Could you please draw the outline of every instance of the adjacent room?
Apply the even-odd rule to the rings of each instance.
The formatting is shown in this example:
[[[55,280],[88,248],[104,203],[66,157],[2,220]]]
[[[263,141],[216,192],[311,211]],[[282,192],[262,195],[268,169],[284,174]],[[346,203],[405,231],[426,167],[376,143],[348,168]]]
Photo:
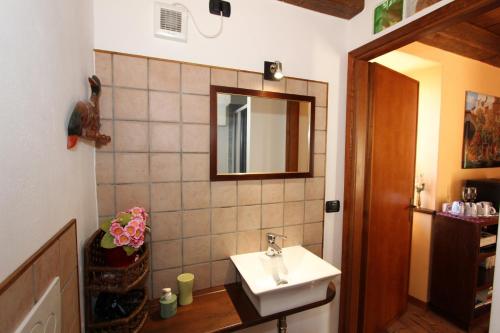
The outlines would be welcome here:
[[[0,143],[2,166],[0,208],[3,212],[0,263],[0,332],[181,333],[236,332],[254,333],[401,332],[500,332],[500,274],[495,274],[500,198],[500,6],[499,0],[176,0],[49,0],[45,2],[7,0],[0,16],[3,75],[0,85],[4,129]]]

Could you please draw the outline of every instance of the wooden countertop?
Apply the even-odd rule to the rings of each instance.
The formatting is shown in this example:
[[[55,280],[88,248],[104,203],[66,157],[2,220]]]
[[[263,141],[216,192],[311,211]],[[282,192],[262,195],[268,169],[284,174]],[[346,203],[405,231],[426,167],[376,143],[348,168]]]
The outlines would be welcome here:
[[[476,217],[461,215],[453,214],[445,212],[439,212],[435,215],[438,216],[445,217],[454,219],[470,223],[486,225],[491,225],[498,224],[499,217],[498,215],[488,216],[474,216]]]
[[[167,319],[161,319],[159,312],[159,303],[157,299],[150,302],[150,317],[141,332],[144,333],[163,333],[167,332],[184,333],[196,333],[229,332],[259,324],[320,306],[329,303],[334,299],[336,292],[334,283],[330,283],[325,300],[283,312],[264,317],[260,316],[244,292],[240,284],[236,283],[228,285],[201,290],[195,293],[193,303],[187,306],[181,306],[177,308],[177,313],[174,317]]]

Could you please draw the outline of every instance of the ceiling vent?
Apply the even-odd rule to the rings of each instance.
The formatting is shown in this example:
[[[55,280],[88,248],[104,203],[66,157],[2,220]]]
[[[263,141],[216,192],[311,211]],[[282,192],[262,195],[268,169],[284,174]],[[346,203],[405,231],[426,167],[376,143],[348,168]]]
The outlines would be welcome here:
[[[154,17],[154,24],[155,36],[157,37],[186,42],[187,38],[187,12],[184,8],[163,3],[155,2]]]

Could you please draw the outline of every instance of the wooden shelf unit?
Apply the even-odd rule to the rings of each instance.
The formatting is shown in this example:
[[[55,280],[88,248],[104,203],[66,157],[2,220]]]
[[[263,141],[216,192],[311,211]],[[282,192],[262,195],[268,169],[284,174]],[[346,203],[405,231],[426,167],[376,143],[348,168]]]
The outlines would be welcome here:
[[[329,286],[324,300],[275,314],[263,317],[256,310],[243,290],[241,283],[237,283],[216,287],[209,288],[195,292],[193,296],[194,299],[192,304],[178,307],[177,313],[174,317],[167,319],[161,319],[159,312],[159,303],[158,299],[154,300],[150,302],[150,318],[146,323],[141,333],[164,333],[168,332],[183,333],[202,333],[231,332],[288,316],[303,311],[324,305],[330,302],[334,299],[336,291],[335,286],[332,281]]]
[[[486,270],[485,268],[480,267],[480,263],[489,257],[494,256],[496,251],[482,252],[480,246],[480,236],[483,229],[491,233],[498,234],[498,216],[486,217],[471,217],[457,216],[446,213],[437,213],[433,220],[431,236],[430,297],[429,306],[435,311],[451,320],[461,327],[467,330],[474,322],[490,312],[491,304],[476,306],[476,294],[491,287],[493,282],[494,268]]]

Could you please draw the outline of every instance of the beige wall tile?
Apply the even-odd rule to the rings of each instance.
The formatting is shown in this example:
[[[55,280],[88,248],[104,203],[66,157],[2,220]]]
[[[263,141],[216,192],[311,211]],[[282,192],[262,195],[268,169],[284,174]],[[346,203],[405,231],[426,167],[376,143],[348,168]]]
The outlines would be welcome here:
[[[236,282],[236,270],[234,266],[230,260],[222,260],[220,261],[212,261],[211,266],[212,275],[211,284],[213,286],[219,286]]]
[[[132,183],[147,182],[149,179],[149,155],[145,153],[116,153],[115,156],[115,179],[117,183]]]
[[[78,274],[76,270],[73,270],[71,276],[71,277],[66,286],[62,289],[61,304],[61,332],[69,332],[71,327],[76,319],[78,321],[79,311],[79,301],[78,282],[77,278]]]
[[[262,180],[262,203],[268,203],[283,202],[284,198],[284,180],[280,179],[274,180]]]
[[[155,183],[151,184],[151,211],[175,211],[181,209],[181,183],[175,182],[173,183]]]
[[[261,228],[261,205],[256,205],[252,206],[238,206],[238,230],[241,231],[248,230],[257,229]]]
[[[201,210],[191,210],[183,212],[183,237],[188,237],[208,235],[210,234],[210,209],[203,209]]]
[[[298,245],[302,245],[303,241],[303,225],[296,225],[292,226],[285,226],[284,229],[284,235],[288,238],[284,240],[284,245],[285,247]]]
[[[123,211],[130,208],[135,206],[144,207],[148,212],[150,207],[149,196],[149,184],[128,184],[126,185],[116,185],[116,211]]]
[[[283,79],[279,81],[277,81],[263,80],[263,89],[264,91],[268,91],[284,93],[285,91],[285,80]]]
[[[178,239],[182,237],[181,212],[177,211],[178,212],[171,212],[151,213],[151,221],[152,229],[151,236],[153,241],[169,240],[174,239]]]
[[[215,68],[211,68],[211,84],[214,85],[224,86],[235,87],[237,86],[237,72],[238,71]]]
[[[306,200],[317,199],[323,199],[325,190],[324,178],[320,177],[316,177],[314,178],[308,178],[306,179],[305,188],[305,198]]]
[[[153,270],[157,270],[169,268],[180,267],[182,264],[182,240],[172,240],[170,241],[166,241],[156,242],[152,243],[152,264]]]
[[[315,222],[319,222],[323,221],[324,217],[323,207],[324,205],[324,201],[322,200],[314,200],[312,201],[305,201],[305,223]]]
[[[266,234],[269,233],[273,233],[281,235],[283,235],[284,231],[283,227],[279,228],[261,229],[261,251],[265,251],[268,247],[268,243]],[[281,238],[277,238],[276,240],[276,244],[281,247],[283,247],[283,239]]]
[[[238,87],[241,88],[258,90],[262,90],[263,84],[263,78],[262,74],[253,73],[245,72],[238,72]]]
[[[114,85],[124,87],[139,88],[146,89],[148,84],[147,79],[147,59],[136,57],[120,55],[113,55],[113,73]]]
[[[216,234],[223,233],[232,232],[236,231],[237,225],[237,207],[228,207],[226,208],[212,208],[211,215],[211,228],[212,234]]]
[[[237,247],[237,253],[239,254],[260,251],[261,234],[260,230],[248,230],[246,231],[238,232]]]
[[[35,262],[33,265],[34,275],[34,291],[35,301],[39,300],[47,288],[55,277],[60,276],[60,268],[59,270],[60,259],[59,242],[55,242],[46,250],[43,253]],[[76,260],[75,265],[76,267]]]
[[[97,190],[98,210],[99,216],[107,216],[115,214],[115,187],[112,185],[97,185]]]
[[[31,309],[34,303],[33,280],[33,271],[31,266],[4,292],[0,294],[0,332],[13,332],[21,322]]]
[[[236,193],[237,185],[236,181],[220,181],[216,182],[211,182],[211,203],[212,207],[221,207],[236,206],[236,198],[237,194]]]
[[[155,91],[149,91],[149,102],[150,120],[153,121],[180,122],[180,94],[176,93],[163,92]]]
[[[131,89],[121,88],[115,88],[114,95],[114,119],[131,120],[141,120],[146,121],[148,118],[148,94],[146,90]]]
[[[96,163],[95,167],[96,175],[96,180],[97,184],[108,183],[112,183],[114,179],[114,161],[113,154],[109,153],[104,153],[96,152]]]
[[[124,121],[115,121],[115,125],[114,146],[116,151],[123,152],[147,152],[149,147],[148,140],[148,125],[146,122]]]
[[[184,267],[183,272],[186,273],[190,273],[194,274],[194,282],[193,289],[194,291],[202,289],[209,288],[211,284],[211,263],[202,263],[204,264],[199,264],[187,266]]]
[[[286,81],[286,92],[291,94],[306,95],[307,95],[307,81],[303,80],[291,79],[287,78]]]
[[[99,104],[100,106],[100,118],[103,119],[112,119],[113,117],[113,88],[109,87],[102,87],[101,90],[102,91]]]
[[[326,131],[315,131],[314,144],[314,153],[318,153],[322,154],[326,153]]]
[[[322,245],[320,244],[316,244],[314,245],[310,245],[304,246],[305,248],[313,253],[319,257],[322,257]]]
[[[285,190],[284,197],[285,201],[297,201],[304,200],[305,190],[305,183],[304,179],[300,178],[296,178],[298,179],[285,179]]]
[[[206,180],[208,181],[210,177],[209,173],[210,169],[209,162],[209,154],[182,154],[182,175],[183,181],[199,181]]]
[[[313,173],[314,177],[323,177],[325,176],[326,158],[325,159],[326,155],[324,154],[314,154],[314,171]]]
[[[182,201],[184,209],[195,209],[208,208],[210,205],[210,182],[184,182],[182,185]]]
[[[232,255],[236,254],[236,243],[237,237],[236,233],[227,233],[229,234],[212,235],[212,260],[216,260],[227,259]]]
[[[319,223],[304,224],[304,244],[308,245],[313,244],[322,243],[323,237],[323,223],[319,222]]]
[[[108,53],[95,52],[95,70],[96,74],[101,82],[102,85],[112,85],[112,55]]]
[[[182,76],[182,91],[185,93],[189,93],[202,94],[209,95],[210,79],[210,69],[207,67],[185,64],[182,64],[181,68]]]
[[[312,82],[308,82],[308,95],[317,97],[316,98],[316,106],[324,107],[327,106],[327,89],[328,87],[326,83]]]
[[[150,178],[152,182],[173,181],[181,181],[181,170],[180,153],[151,153],[150,158],[151,168],[150,166],[151,173]]]
[[[158,90],[175,91],[179,91],[180,87],[180,64],[175,62],[166,61],[162,61],[149,59],[149,89]]]
[[[298,201],[294,202],[286,202],[284,205],[284,225],[293,225],[300,224],[304,223],[304,201]]]
[[[327,115],[326,108],[324,107],[316,107],[315,110],[315,130],[326,130],[327,122]]]
[[[192,95],[186,94],[182,94],[182,121],[185,122],[210,124],[210,101],[209,96]]]
[[[266,228],[283,226],[283,207],[284,209],[283,203],[276,203],[274,204],[268,204],[262,205],[262,228]]]
[[[114,150],[115,144],[115,137],[113,127],[113,122],[110,120],[102,120],[101,118],[101,126],[100,133],[111,136],[111,142],[106,145],[99,147],[101,148],[96,148],[96,152],[111,152]]]
[[[261,193],[262,189],[260,180],[252,180],[250,181],[238,181],[238,205],[246,205],[261,204]]]
[[[156,152],[176,152],[180,151],[180,124],[162,123],[150,123],[151,137],[151,151]]]
[[[187,238],[183,240],[183,264],[187,265],[205,262],[209,261],[211,256],[210,251],[210,236],[203,236],[201,237]]]
[[[209,140],[210,134],[209,129],[209,125],[184,124],[182,130],[182,146],[183,152],[209,152]]]
[[[172,289],[172,292],[178,294],[177,276],[182,273],[181,268],[176,268],[172,269],[168,269],[159,271],[152,272],[153,296],[155,298],[160,298],[162,294],[162,289],[167,287]]]

